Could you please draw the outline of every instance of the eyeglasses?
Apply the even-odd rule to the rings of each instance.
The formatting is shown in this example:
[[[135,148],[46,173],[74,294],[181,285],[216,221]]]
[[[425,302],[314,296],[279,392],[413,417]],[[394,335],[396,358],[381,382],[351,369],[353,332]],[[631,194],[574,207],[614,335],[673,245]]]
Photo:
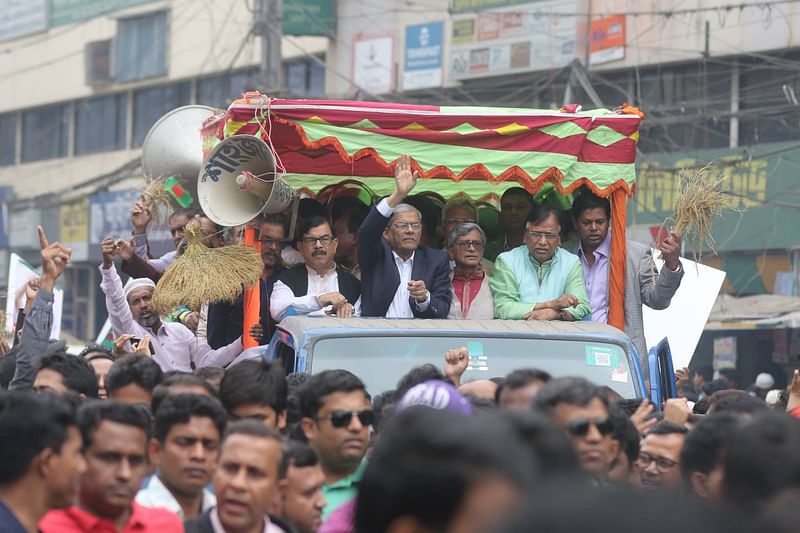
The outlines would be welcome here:
[[[281,248],[283,245],[283,241],[279,239],[265,238],[263,238],[259,240],[263,247],[274,247]]]
[[[549,241],[553,241],[559,237],[559,233],[551,233],[532,231],[527,231],[527,235],[535,241],[539,241],[543,238]]]
[[[304,237],[302,240],[303,243],[307,245],[316,245],[317,242],[324,246],[328,246],[332,242],[333,238],[331,235],[326,235],[319,237]]]
[[[613,425],[609,418],[592,420],[586,419],[578,419],[572,420],[566,423],[565,426],[567,430],[572,436],[579,437],[585,437],[588,433],[592,425],[596,427],[598,431],[601,435],[605,436],[611,433],[613,429]]]
[[[395,228],[399,230],[404,231],[410,228],[415,231],[421,230],[422,224],[420,223],[397,222],[391,225]]]
[[[180,232],[182,234],[184,233],[186,229],[186,224],[175,228],[171,228],[170,231],[171,235],[175,238],[176,234]]]
[[[460,249],[465,250],[470,248],[470,246],[477,250],[484,248],[484,243],[480,240],[460,240],[455,242],[455,245],[459,247]]]
[[[637,462],[643,469],[648,467],[651,463],[655,462],[657,470],[662,473],[668,472],[678,466],[679,466],[679,463],[662,457],[655,457],[645,452],[641,452],[637,458]]]
[[[318,420],[326,419],[330,419],[331,425],[335,428],[345,428],[349,426],[354,415],[358,418],[362,426],[366,427],[372,425],[374,421],[374,413],[372,410],[352,411],[339,411],[337,410],[324,417],[319,417]]]
[[[445,225],[458,225],[466,223],[475,223],[477,222],[473,219],[455,218],[449,218],[444,220]]]

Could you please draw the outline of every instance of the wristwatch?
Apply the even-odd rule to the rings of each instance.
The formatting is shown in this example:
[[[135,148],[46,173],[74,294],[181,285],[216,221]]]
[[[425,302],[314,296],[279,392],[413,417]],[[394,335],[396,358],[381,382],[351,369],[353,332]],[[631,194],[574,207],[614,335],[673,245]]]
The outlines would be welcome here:
[[[570,316],[568,312],[564,310],[561,310],[560,313],[560,319],[563,321],[568,321],[570,320]]]

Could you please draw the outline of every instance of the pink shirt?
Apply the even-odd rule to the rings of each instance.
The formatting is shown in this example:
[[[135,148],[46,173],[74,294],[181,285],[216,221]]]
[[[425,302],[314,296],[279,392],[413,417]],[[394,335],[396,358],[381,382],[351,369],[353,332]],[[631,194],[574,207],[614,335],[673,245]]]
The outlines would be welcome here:
[[[153,360],[165,371],[177,370],[183,372],[192,372],[193,368],[208,366],[224,367],[233,361],[243,350],[241,338],[224,347],[214,350],[204,341],[199,339],[185,326],[176,322],[162,323],[157,332],[144,327],[134,320],[127,301],[124,296],[122,283],[114,266],[104,269],[101,264],[100,269],[102,278],[101,287],[106,296],[106,307],[114,335],[132,334],[140,339],[145,335],[151,336],[151,342],[154,351]]]

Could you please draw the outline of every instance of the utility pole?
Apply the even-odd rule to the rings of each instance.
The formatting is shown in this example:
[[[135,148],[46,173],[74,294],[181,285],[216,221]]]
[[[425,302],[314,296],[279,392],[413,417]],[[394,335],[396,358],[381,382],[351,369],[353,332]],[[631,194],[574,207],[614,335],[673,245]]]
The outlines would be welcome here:
[[[258,0],[256,16],[256,33],[261,36],[261,52],[260,75],[263,85],[264,92],[269,96],[273,96],[281,91],[282,87],[281,41],[282,37],[282,0]]]

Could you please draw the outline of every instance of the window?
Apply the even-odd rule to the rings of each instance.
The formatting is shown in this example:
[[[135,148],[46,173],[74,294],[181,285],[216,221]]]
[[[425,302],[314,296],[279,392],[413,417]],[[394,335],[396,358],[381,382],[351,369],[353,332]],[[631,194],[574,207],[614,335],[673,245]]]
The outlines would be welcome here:
[[[23,131],[22,136],[22,162],[27,162],[68,156],[69,106],[64,103],[25,111],[22,116]]]
[[[125,142],[127,118],[127,94],[117,94],[83,100],[76,103],[75,155],[82,155],[125,148]]]
[[[290,94],[298,96],[320,96],[324,95],[324,89],[325,71],[324,67],[314,60],[308,59],[309,60],[295,61],[283,65],[284,83]]]
[[[198,80],[197,87],[197,103],[219,108],[226,108],[234,99],[239,98],[243,92],[254,90],[258,88],[258,69],[248,69],[248,70],[227,74],[211,76]]]
[[[16,146],[16,136],[17,116],[14,112],[8,114],[0,115],[0,165],[13,165],[15,162]]]
[[[191,83],[187,81],[180,83],[138,90],[133,94],[133,146],[138,148],[142,144],[151,126],[163,115],[176,108],[190,103],[191,95]]]
[[[145,15],[123,18],[118,21],[118,30],[114,45],[115,71],[115,81],[122,83],[166,75],[167,11],[162,11]]]
[[[760,143],[794,141],[800,138],[800,77],[795,66],[800,59],[800,52],[793,50],[753,60],[742,60],[740,64],[740,134],[739,141],[741,145],[751,145]]]

